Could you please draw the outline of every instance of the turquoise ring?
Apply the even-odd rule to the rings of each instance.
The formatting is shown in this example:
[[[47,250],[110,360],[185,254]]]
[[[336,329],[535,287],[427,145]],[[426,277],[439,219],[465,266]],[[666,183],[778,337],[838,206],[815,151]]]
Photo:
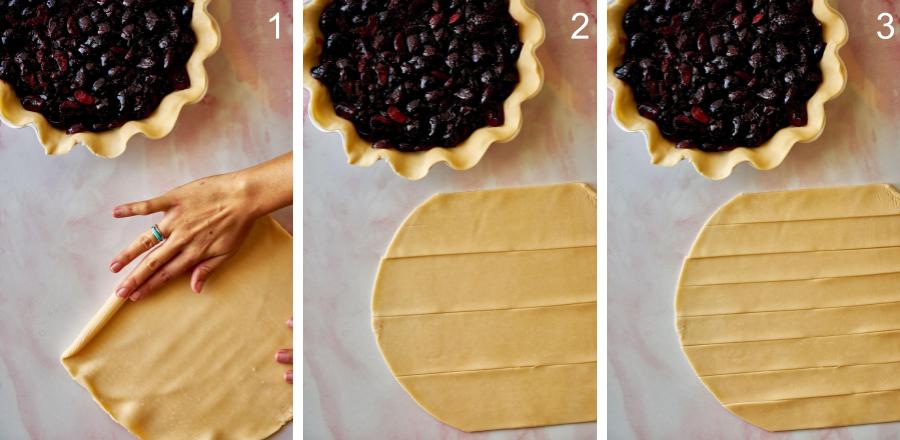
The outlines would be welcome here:
[[[151,228],[151,232],[158,242],[163,242],[165,239],[161,232],[160,231],[157,225],[153,225]]]

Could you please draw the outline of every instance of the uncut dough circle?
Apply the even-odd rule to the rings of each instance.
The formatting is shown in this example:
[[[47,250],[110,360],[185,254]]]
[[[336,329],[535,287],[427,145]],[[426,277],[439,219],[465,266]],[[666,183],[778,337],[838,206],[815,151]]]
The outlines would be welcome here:
[[[695,372],[723,406],[743,420],[770,431],[831,427],[900,420],[900,197],[900,193],[886,184],[739,195],[722,207],[706,222],[683,266],[676,300],[676,319],[681,345]]]
[[[376,341],[395,378],[424,409],[440,421],[466,432],[593,421],[596,417],[596,193],[584,184],[564,184],[551,186],[443,194],[436,195],[414,210],[397,232],[381,262],[374,289],[372,309]]]

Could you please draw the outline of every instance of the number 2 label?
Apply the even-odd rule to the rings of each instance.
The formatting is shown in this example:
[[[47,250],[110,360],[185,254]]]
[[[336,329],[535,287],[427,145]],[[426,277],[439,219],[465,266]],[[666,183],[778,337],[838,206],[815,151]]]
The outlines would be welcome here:
[[[589,35],[582,35],[581,33],[589,24],[590,19],[587,14],[582,12],[578,12],[572,16],[571,21],[576,22],[579,18],[583,20],[581,26],[576,29],[572,34],[571,39],[576,40],[585,40],[589,39]]]

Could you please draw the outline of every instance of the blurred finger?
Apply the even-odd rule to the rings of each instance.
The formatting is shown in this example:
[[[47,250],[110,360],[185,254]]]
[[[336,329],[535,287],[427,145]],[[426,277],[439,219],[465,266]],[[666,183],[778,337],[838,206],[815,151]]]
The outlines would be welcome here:
[[[226,254],[208,259],[197,265],[193,270],[191,280],[191,288],[196,293],[200,293],[205,282],[214,271],[223,263],[227,260],[230,254]]]
[[[287,370],[284,375],[284,380],[289,384],[293,384],[293,370],[291,369],[289,370]]]
[[[276,362],[284,364],[292,364],[293,362],[292,353],[292,349],[281,349],[276,352]]]

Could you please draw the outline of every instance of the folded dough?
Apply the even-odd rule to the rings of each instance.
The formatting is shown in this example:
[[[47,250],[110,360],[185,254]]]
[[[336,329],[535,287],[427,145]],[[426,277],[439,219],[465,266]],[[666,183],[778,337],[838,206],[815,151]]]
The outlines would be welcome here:
[[[401,226],[382,260],[375,284],[372,309],[375,338],[389,367],[401,385],[428,412],[443,422],[466,432],[592,421],[596,419],[596,192],[581,183],[548,186],[446,194],[438,194],[419,206]]]
[[[192,294],[187,277],[178,278],[151,295],[135,303],[111,296],[62,357],[62,363],[74,379],[85,387],[111,417],[140,439],[261,439],[269,436],[292,418],[292,387],[283,381],[284,366],[274,362],[275,351],[292,345],[292,333],[285,323],[292,311],[292,239],[272,218],[263,218],[256,223],[243,247],[207,281],[202,294]]]
[[[705,385],[728,410],[750,423],[771,431],[829,427],[900,420],[900,194],[887,184],[740,195],[725,205],[706,223],[683,266],[676,302],[677,326],[684,352]]]

